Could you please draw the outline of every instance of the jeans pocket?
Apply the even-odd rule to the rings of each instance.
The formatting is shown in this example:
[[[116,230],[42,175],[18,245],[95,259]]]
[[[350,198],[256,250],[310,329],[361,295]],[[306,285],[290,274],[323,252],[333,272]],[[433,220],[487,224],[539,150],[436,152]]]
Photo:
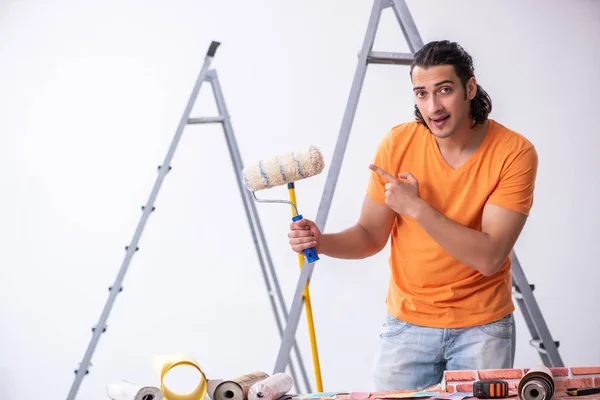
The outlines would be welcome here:
[[[395,337],[401,334],[413,325],[412,324],[398,319],[388,314],[382,328],[380,335],[381,338],[388,338]]]
[[[494,337],[502,339],[511,339],[513,332],[513,322],[512,313],[501,319],[490,323],[478,326],[477,328],[487,334]]]

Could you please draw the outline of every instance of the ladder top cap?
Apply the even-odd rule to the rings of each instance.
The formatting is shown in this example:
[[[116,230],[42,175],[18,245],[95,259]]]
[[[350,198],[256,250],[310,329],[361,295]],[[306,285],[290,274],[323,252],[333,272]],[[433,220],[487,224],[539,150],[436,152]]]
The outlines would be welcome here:
[[[220,44],[220,42],[214,41],[212,41],[208,51],[207,54],[207,56],[212,57],[214,57],[215,54],[217,49]]]

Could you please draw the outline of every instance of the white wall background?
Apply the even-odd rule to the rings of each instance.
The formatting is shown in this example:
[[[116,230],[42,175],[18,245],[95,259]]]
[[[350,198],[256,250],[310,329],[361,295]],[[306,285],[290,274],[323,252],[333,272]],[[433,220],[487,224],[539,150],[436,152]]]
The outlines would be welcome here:
[[[371,7],[371,1],[145,1],[3,0],[0,4],[0,161],[2,169],[0,279],[0,400],[65,398],[115,277],[151,189],[211,40],[223,42],[212,65],[218,70],[244,162],[249,163],[310,143],[318,144],[329,161],[332,154]],[[534,211],[516,248],[553,336],[561,342],[560,352],[566,365],[600,365],[598,312],[600,271],[597,259],[599,212],[598,109],[600,45],[600,3],[593,1],[409,1],[409,5],[424,41],[446,38],[459,41],[474,56],[479,80],[495,101],[492,117],[528,136],[536,145],[541,159]],[[272,371],[279,346],[279,339],[222,133],[218,125],[187,128],[125,281],[78,397],[92,400],[105,398],[104,385],[118,379],[156,384],[148,361],[153,353],[185,352],[196,357],[210,377],[228,378],[256,370]],[[325,390],[370,390],[372,357],[381,322],[388,275],[386,250],[372,259],[352,262],[322,258],[313,275],[311,293]],[[356,221],[369,172],[367,166],[380,139],[392,125],[413,118],[408,67],[370,66],[326,230],[341,230]],[[260,214],[288,307],[299,275],[296,256],[288,249],[286,234],[291,211],[286,206],[259,204]],[[300,211],[309,219],[315,216],[326,177],[326,173],[296,185]],[[376,50],[408,51],[390,10],[383,16]],[[519,312],[517,368],[541,363]],[[305,318],[297,331],[305,366],[314,378]],[[195,116],[215,115],[208,84],[197,104]],[[285,188],[268,192],[269,197],[287,197]]]

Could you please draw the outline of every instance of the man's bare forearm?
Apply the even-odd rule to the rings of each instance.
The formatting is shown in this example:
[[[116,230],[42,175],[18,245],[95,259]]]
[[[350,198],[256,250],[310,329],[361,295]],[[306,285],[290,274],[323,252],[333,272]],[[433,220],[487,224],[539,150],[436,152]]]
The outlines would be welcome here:
[[[358,224],[338,233],[328,234],[321,234],[320,247],[316,250],[321,254],[340,259],[362,259],[373,255],[379,252],[385,246],[378,245],[373,239],[370,233],[364,228]]]
[[[496,260],[495,256],[497,252],[490,238],[486,233],[463,226],[451,220],[441,213],[423,201],[422,201],[415,216],[416,220],[423,228],[441,247],[458,260],[467,265],[477,270],[484,275],[490,275],[496,272],[502,264],[502,259]]]

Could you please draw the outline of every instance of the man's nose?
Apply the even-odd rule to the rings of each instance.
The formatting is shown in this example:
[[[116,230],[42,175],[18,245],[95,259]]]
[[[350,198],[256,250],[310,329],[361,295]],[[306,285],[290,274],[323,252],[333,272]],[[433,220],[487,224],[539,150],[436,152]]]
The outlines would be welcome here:
[[[436,96],[430,96],[430,98],[428,106],[428,111],[430,116],[437,115],[442,110],[442,106],[440,101],[439,100]]]

